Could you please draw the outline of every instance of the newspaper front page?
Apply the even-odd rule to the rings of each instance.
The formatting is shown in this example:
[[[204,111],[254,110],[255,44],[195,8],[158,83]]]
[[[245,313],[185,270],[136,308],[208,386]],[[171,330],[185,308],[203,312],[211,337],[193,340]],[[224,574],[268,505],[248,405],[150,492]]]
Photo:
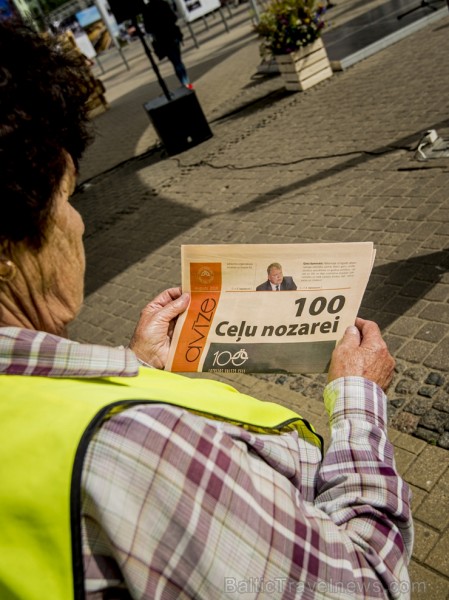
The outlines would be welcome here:
[[[291,244],[186,245],[181,247],[182,277],[182,289],[191,295],[190,305],[177,321],[166,369],[173,372],[280,373],[318,373],[327,371],[333,349],[347,327],[354,324],[374,262],[375,252],[372,242],[355,243]]]

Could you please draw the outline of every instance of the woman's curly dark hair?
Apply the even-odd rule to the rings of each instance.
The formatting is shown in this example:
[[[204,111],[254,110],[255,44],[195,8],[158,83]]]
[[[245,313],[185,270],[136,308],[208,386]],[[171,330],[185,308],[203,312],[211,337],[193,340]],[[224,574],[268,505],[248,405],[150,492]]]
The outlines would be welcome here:
[[[84,57],[78,53],[63,51],[55,39],[38,34],[32,28],[13,20],[0,21],[0,246],[23,241],[37,249],[43,244],[53,200],[67,166],[66,152],[71,156],[77,169],[79,160],[91,138],[86,103],[90,93],[88,68]]]

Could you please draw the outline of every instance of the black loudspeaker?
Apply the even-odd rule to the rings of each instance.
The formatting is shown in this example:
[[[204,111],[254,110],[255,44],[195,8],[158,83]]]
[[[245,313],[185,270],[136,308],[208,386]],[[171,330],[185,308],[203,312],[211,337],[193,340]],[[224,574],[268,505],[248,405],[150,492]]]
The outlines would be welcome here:
[[[143,105],[161,141],[169,155],[177,154],[208,139],[213,136],[194,91],[184,87],[180,87],[170,94],[170,101],[164,96],[157,97]]]
[[[108,4],[118,24],[119,24],[127,20],[132,20],[133,17],[141,13],[143,9],[143,0],[108,0]]]

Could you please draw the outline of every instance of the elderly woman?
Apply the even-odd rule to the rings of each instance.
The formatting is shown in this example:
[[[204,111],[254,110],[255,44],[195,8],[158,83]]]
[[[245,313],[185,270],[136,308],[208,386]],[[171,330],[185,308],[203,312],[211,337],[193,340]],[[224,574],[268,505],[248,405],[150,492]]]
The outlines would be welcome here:
[[[332,596],[332,584],[363,598],[394,596],[407,582],[407,564],[411,549],[411,523],[408,488],[396,472],[386,432],[385,389],[391,379],[394,363],[375,324],[359,319],[346,333],[333,355],[324,399],[331,416],[332,442],[323,460],[319,438],[306,421],[285,407],[256,400],[216,382],[186,378],[163,371],[173,322],[190,300],[176,288],[164,292],[144,309],[128,350],[74,343],[64,338],[66,326],[76,315],[83,300],[84,255],[82,218],[68,200],[75,187],[78,162],[88,140],[83,65],[24,26],[0,21],[0,204],[0,469],[0,599],[66,600],[72,598],[192,598],[255,597],[267,591],[274,598]]]

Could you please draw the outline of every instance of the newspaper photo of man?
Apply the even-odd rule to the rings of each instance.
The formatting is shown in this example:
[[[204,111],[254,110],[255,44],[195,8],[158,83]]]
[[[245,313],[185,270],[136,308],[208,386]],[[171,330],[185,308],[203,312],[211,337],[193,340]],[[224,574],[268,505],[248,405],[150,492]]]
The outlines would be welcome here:
[[[297,288],[296,284],[291,276],[284,276],[281,264],[273,261],[267,268],[267,280],[256,287],[256,291],[283,291],[296,290]]]

